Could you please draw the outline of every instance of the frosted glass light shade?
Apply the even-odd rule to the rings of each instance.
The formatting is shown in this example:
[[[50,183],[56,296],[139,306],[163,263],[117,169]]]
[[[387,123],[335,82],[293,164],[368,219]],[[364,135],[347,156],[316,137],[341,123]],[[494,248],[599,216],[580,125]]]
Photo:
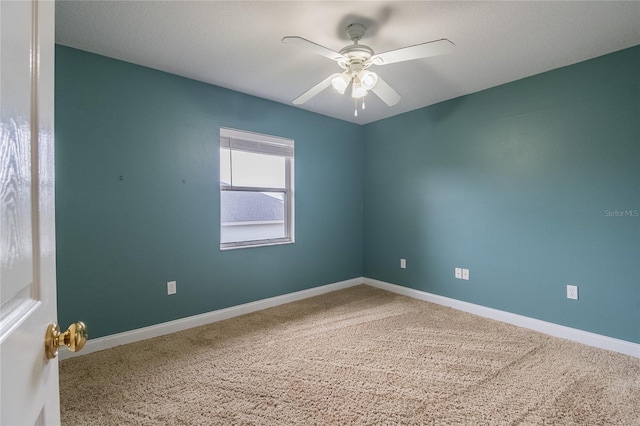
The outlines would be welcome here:
[[[353,82],[352,89],[352,97],[356,99],[366,96],[367,92],[368,91],[364,88],[359,79],[355,78]]]
[[[359,76],[358,76],[363,88],[367,91],[372,89],[376,84],[378,80],[378,77],[376,73],[369,71],[364,70],[359,73]]]
[[[344,94],[345,91],[351,81],[351,77],[346,71],[338,76],[331,80],[331,83],[334,89],[340,94]]]

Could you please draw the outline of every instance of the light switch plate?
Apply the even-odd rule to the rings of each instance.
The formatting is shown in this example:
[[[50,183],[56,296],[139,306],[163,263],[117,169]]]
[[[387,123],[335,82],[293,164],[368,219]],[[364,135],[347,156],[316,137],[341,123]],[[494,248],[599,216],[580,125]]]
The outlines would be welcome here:
[[[406,259],[400,259],[400,267],[404,269],[406,268]]]
[[[470,275],[469,269],[462,269],[462,279],[465,280],[469,280],[469,273]]]
[[[176,286],[176,281],[169,281],[171,282],[167,282],[167,294],[170,295],[176,294],[177,289]]]

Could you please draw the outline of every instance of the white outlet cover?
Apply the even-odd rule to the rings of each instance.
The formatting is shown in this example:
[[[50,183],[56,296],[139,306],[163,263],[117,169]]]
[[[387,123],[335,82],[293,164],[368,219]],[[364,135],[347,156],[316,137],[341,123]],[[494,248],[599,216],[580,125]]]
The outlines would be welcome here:
[[[578,286],[574,285],[568,285],[566,286],[567,290],[567,298],[570,299],[574,300],[578,300]]]
[[[167,282],[167,294],[169,295],[176,294],[177,289],[176,288],[176,281],[169,281],[171,282]]]
[[[465,280],[469,280],[469,273],[470,275],[469,269],[462,269],[462,279]]]
[[[400,267],[404,269],[406,268],[406,259],[400,259]]]
[[[456,266],[455,271],[455,278],[460,279],[462,279],[462,268],[457,268]]]

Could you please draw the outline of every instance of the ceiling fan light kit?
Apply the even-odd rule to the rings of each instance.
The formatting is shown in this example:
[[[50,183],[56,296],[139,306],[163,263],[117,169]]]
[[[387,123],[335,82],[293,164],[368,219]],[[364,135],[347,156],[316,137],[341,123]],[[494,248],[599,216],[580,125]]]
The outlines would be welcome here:
[[[345,72],[333,74],[308,90],[292,101],[295,105],[301,105],[331,85],[339,94],[343,94],[351,84],[351,95],[356,105],[354,115],[357,116],[357,100],[362,98],[362,109],[365,109],[364,98],[370,90],[389,106],[395,105],[400,101],[401,97],[396,91],[374,72],[367,69],[373,65],[377,66],[429,57],[449,53],[453,50],[455,45],[447,39],[442,39],[398,49],[376,55],[369,46],[359,44],[359,40],[364,36],[366,29],[364,25],[358,23],[354,23],[347,26],[346,33],[353,43],[337,52],[298,36],[287,36],[282,39],[283,43],[293,44],[312,52],[336,61]]]

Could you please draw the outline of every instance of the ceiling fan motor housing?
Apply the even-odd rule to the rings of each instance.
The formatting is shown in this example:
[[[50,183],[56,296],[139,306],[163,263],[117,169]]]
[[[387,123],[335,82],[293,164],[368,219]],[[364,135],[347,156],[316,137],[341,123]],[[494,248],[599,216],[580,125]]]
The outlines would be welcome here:
[[[352,60],[357,59],[363,61],[368,61],[373,55],[373,50],[369,47],[365,45],[353,44],[355,45],[350,45],[342,49],[339,53],[342,55],[347,57]]]

